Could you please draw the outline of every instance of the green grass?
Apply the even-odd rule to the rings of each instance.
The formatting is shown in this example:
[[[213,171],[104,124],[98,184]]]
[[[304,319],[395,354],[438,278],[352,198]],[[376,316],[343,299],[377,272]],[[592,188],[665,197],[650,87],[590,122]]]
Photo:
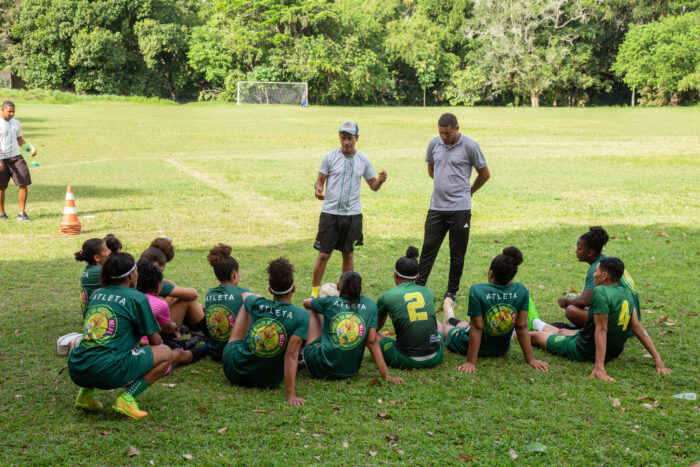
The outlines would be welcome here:
[[[218,283],[205,259],[207,250],[217,242],[229,243],[241,265],[242,285],[262,293],[266,290],[265,264],[279,255],[286,255],[297,265],[297,305],[308,294],[315,251],[312,246],[321,205],[311,189],[322,155],[337,145],[336,126],[347,117],[357,119],[362,135],[357,147],[390,176],[377,194],[363,187],[366,245],[356,252],[356,269],[364,276],[365,294],[375,299],[392,285],[392,264],[410,244],[421,246],[423,222],[432,189],[423,158],[442,108],[306,108],[192,104],[181,106],[118,101],[39,104],[13,94],[25,136],[39,150],[27,207],[32,223],[0,222],[0,428],[2,464],[169,464],[185,462],[184,453],[206,464],[452,464],[469,455],[475,464],[559,464],[684,465],[699,460],[698,402],[672,399],[679,392],[700,392],[697,334],[700,329],[697,270],[700,251],[700,109],[487,109],[456,109],[463,132],[481,143],[493,179],[474,197],[473,226],[456,316],[465,317],[468,285],[484,281],[491,258],[510,243],[522,249],[526,258],[517,278],[527,286],[545,320],[562,319],[556,300],[568,286],[581,290],[587,265],[576,262],[573,251],[577,237],[591,225],[603,225],[613,238],[604,252],[622,257],[640,289],[643,322],[674,375],[659,378],[636,339],[607,369],[616,384],[586,379],[593,367],[534,351],[551,366],[549,373],[536,373],[528,368],[517,345],[503,358],[478,360],[478,374],[466,377],[455,370],[465,358],[448,352],[443,365],[431,371],[394,371],[406,379],[404,386],[373,385],[378,373],[367,352],[361,372],[348,382],[319,382],[300,372],[297,393],[308,400],[305,408],[287,408],[283,389],[268,391],[229,386],[219,366],[209,360],[177,371],[149,389],[138,400],[150,415],[142,421],[128,421],[109,410],[90,416],[72,407],[77,390],[64,370],[65,358],[54,355],[56,337],[81,328],[77,285],[82,266],[71,258],[85,239],[113,232],[137,256],[156,235],[171,236],[177,252],[165,275],[181,285],[197,287],[201,294]],[[66,185],[72,185],[84,234],[64,237],[58,231]],[[445,243],[428,284],[441,296],[446,286],[449,254]],[[10,185],[5,208],[12,219],[17,214],[17,189]],[[333,255],[325,278],[335,281],[340,271],[340,257]],[[527,452],[535,440],[549,447],[545,453]],[[97,392],[106,406],[119,393]],[[659,402],[653,409],[642,407],[644,395]],[[138,457],[126,458],[130,445],[141,451]],[[676,325],[655,324],[663,314]],[[614,397],[620,398],[624,412],[611,406]],[[509,448],[521,456],[513,462]]]

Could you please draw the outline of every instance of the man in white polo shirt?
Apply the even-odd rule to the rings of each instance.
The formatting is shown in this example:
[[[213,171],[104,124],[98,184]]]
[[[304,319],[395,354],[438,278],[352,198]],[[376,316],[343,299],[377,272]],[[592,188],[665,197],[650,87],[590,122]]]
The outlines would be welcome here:
[[[319,253],[314,265],[312,280],[312,296],[317,297],[326,266],[333,250],[340,250],[343,259],[342,268],[343,272],[354,270],[353,250],[355,245],[361,245],[363,239],[360,194],[361,181],[363,177],[371,189],[376,192],[387,179],[387,174],[384,170],[377,175],[368,157],[356,150],[355,145],[359,137],[359,129],[355,121],[344,121],[339,128],[340,147],[326,154],[322,159],[317,180],[314,185],[316,199],[324,200],[314,247]]]
[[[484,156],[476,142],[460,133],[457,118],[452,113],[445,113],[438,120],[439,135],[430,141],[426,154],[426,159],[429,176],[434,179],[434,186],[429,209],[425,223],[424,240],[419,262],[419,276],[415,283],[424,286],[428,279],[433,265],[445,236],[449,231],[450,265],[447,290],[443,298],[451,300],[454,305],[464,265],[464,259],[468,243],[471,218],[471,197],[491,176]],[[473,167],[479,175],[471,185],[471,173]]]
[[[26,143],[22,137],[22,131],[19,121],[14,118],[15,106],[11,101],[4,101],[0,113],[0,159],[0,221],[9,218],[4,210],[5,193],[11,177],[19,189],[19,213],[16,218],[21,221],[30,221],[25,211],[27,195],[27,186],[31,184],[31,179],[28,167],[18,148]],[[36,155],[36,150],[33,150],[32,156]]]

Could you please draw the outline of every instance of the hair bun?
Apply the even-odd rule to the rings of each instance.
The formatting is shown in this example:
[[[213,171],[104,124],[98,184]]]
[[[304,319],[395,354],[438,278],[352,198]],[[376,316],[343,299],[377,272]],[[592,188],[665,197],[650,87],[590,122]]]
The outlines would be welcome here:
[[[521,251],[517,248],[513,246],[505,247],[502,252],[505,257],[511,259],[515,264],[519,266],[523,261],[523,256]]]
[[[211,266],[215,266],[220,264],[226,261],[231,255],[232,249],[230,246],[220,243],[219,243],[210,250],[207,256],[207,258]]]
[[[418,258],[419,254],[419,249],[414,246],[409,246],[406,251],[406,252],[405,256],[409,258]]]

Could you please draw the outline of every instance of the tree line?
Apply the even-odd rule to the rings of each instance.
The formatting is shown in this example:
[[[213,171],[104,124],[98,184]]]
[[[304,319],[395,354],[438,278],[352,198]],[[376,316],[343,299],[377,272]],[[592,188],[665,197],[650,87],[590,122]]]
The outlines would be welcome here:
[[[308,81],[310,101],[321,104],[456,105],[617,105],[637,102],[645,105],[690,104],[700,101],[700,0],[171,0],[0,0],[0,46],[4,68],[10,68],[32,88],[69,90],[81,93],[154,96],[178,100],[235,99],[237,81]]]

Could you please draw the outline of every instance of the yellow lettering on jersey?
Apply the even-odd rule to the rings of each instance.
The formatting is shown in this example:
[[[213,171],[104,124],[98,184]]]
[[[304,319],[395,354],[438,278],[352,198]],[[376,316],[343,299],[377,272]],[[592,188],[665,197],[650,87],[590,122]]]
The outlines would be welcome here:
[[[628,325],[630,320],[630,314],[629,305],[628,301],[625,300],[622,305],[622,308],[620,313],[618,325],[621,325],[623,330],[627,330]]]
[[[406,301],[409,317],[410,322],[427,320],[428,318],[427,312],[416,312],[416,310],[425,306],[425,302],[423,297],[420,292],[412,292],[404,295],[404,300]]]

